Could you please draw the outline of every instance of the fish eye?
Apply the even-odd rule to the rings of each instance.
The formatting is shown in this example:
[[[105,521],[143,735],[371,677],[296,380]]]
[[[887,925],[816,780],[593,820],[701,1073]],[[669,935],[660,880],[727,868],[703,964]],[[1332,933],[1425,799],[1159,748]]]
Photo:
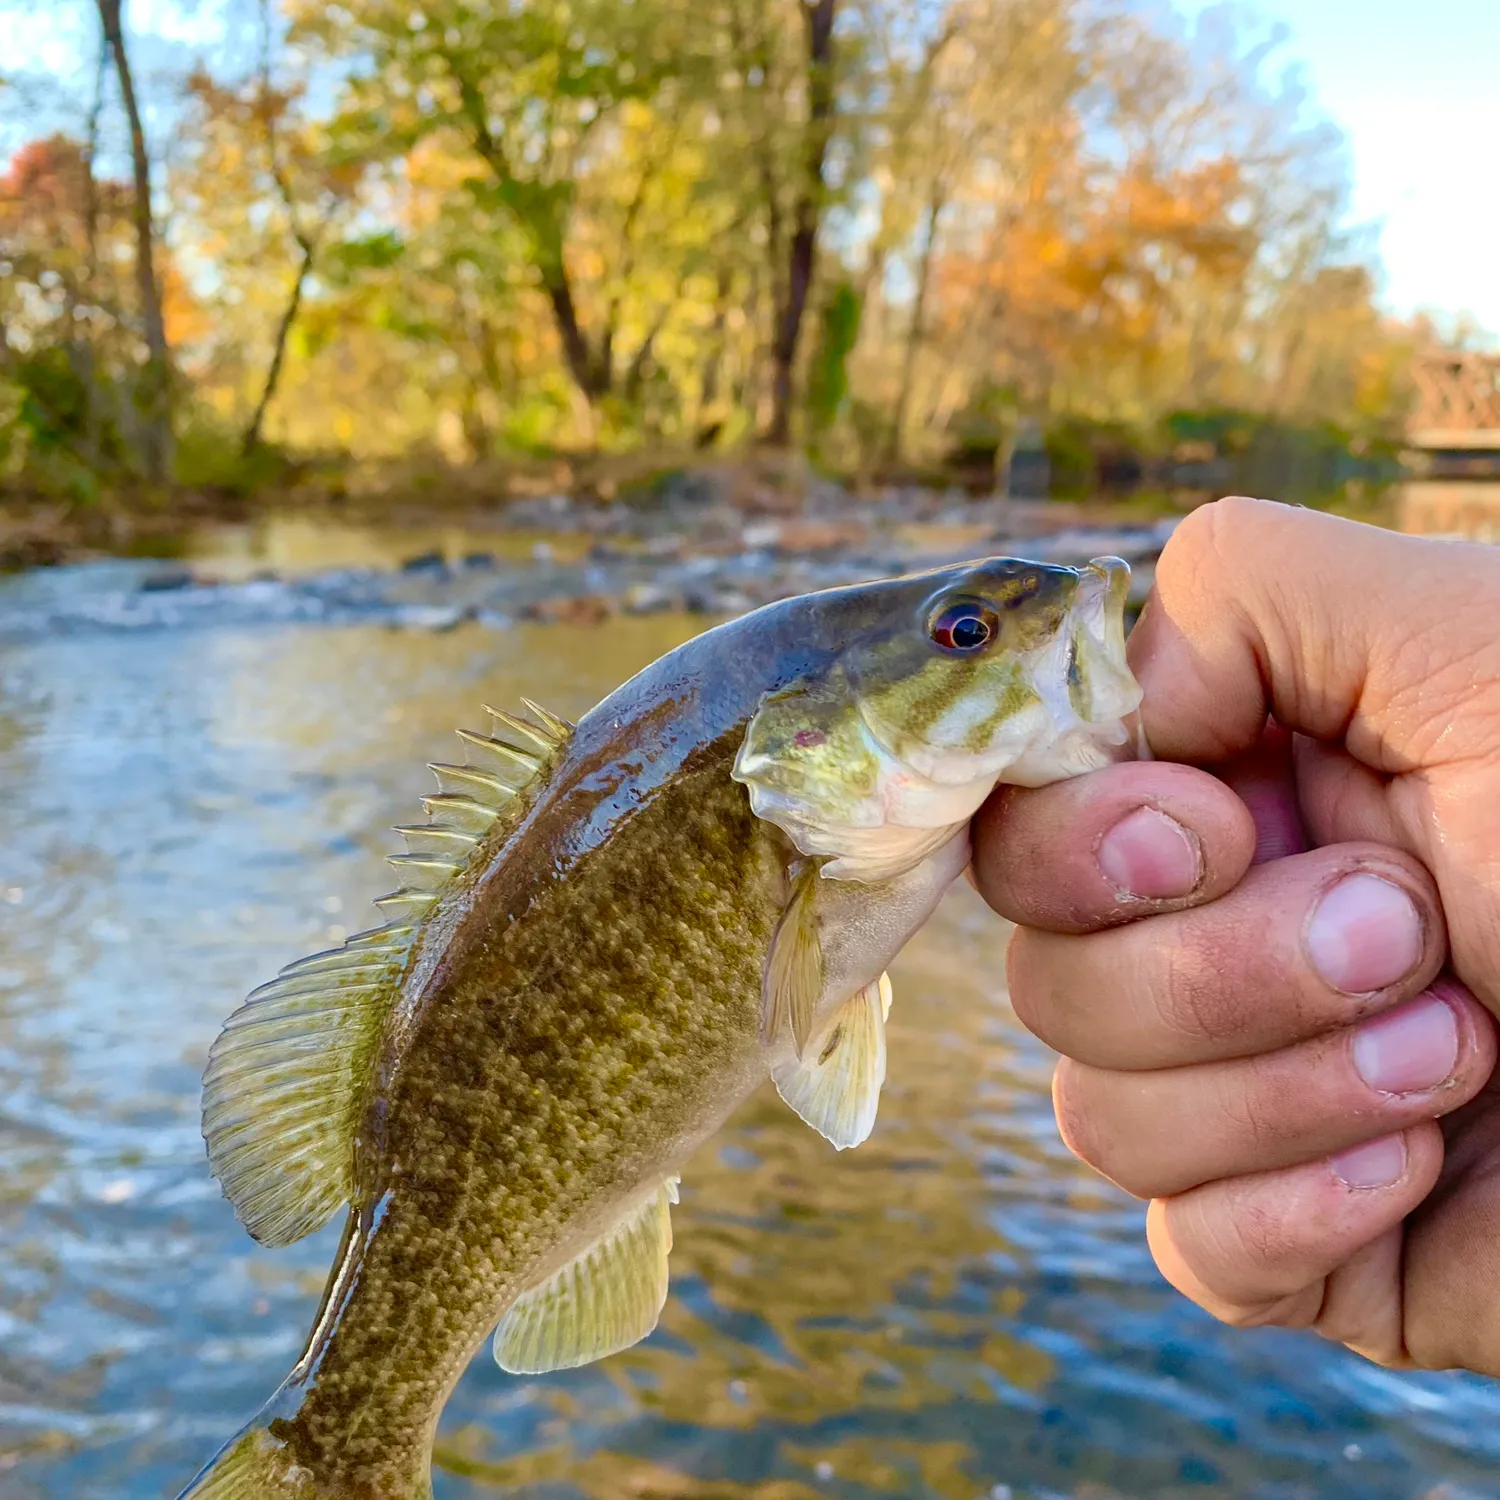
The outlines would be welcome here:
[[[929,621],[928,632],[931,640],[943,650],[956,654],[971,654],[986,647],[998,633],[998,620],[993,610],[983,603],[970,599],[949,604],[938,610]]]

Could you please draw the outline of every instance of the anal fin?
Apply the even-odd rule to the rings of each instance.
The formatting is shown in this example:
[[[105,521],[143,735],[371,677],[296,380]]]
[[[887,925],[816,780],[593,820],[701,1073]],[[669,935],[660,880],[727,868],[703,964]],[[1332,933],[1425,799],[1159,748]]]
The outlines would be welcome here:
[[[672,1243],[670,1204],[677,1202],[677,1178],[667,1180],[595,1242],[542,1283],[520,1295],[499,1323],[494,1336],[494,1355],[501,1368],[514,1374],[537,1374],[586,1364],[628,1348],[653,1331],[667,1296],[668,1256]]]
[[[838,1006],[798,1059],[789,1059],[772,1070],[778,1093],[801,1118],[841,1150],[861,1144],[873,1130],[886,1071],[885,1022],[889,1012],[891,990],[888,976],[884,974]]]

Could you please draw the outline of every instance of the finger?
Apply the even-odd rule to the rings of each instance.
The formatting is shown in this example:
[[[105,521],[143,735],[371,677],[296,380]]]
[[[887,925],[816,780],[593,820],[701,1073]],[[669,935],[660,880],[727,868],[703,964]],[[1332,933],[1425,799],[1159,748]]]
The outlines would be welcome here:
[[[1319,844],[1359,840],[1369,840],[1418,853],[1417,842],[1393,809],[1388,780],[1357,761],[1342,746],[1298,736],[1295,741],[1294,755],[1303,819],[1313,839]]]
[[[1500,905],[1493,853],[1500,824],[1494,791],[1496,756],[1440,778],[1420,776],[1391,780],[1362,765],[1345,747],[1297,737],[1295,755],[1301,807],[1311,836],[1319,844],[1368,839],[1422,858],[1436,877],[1450,933],[1452,966],[1496,1016],[1500,1018],[1500,986],[1495,957],[1500,948]],[[1492,713],[1481,705],[1470,710],[1468,721],[1493,722]]]
[[[1073,1153],[1136,1197],[1152,1198],[1177,1194],[1213,1181],[1309,1162],[1459,1108],[1483,1088],[1496,1062],[1496,1028],[1487,1011],[1458,982],[1444,978],[1417,998],[1355,1026],[1261,1056],[1146,1072],[1097,1069],[1065,1057],[1054,1074],[1053,1096],[1060,1132]]]
[[[1314,1163],[1217,1182],[1151,1203],[1147,1219],[1148,1241],[1160,1271],[1173,1286],[1221,1320],[1239,1326],[1269,1324],[1306,1327],[1318,1321],[1325,1295],[1325,1278],[1398,1225],[1422,1201],[1437,1179],[1442,1161],[1442,1135],[1430,1121]]]
[[[1219,763],[1257,743],[1268,712],[1289,729],[1321,739],[1343,740],[1357,758],[1379,771],[1394,772],[1412,765],[1422,740],[1471,694],[1475,678],[1500,674],[1500,642],[1454,629],[1454,620],[1489,612],[1500,589],[1500,555],[1481,547],[1406,537],[1338,518],[1235,496],[1198,509],[1179,524],[1157,564],[1152,595],[1130,637],[1130,661],[1145,691],[1142,718],[1154,753],[1176,762]],[[1454,743],[1452,756],[1475,748]]]
[[[1313,1326],[1322,1336],[1350,1347],[1374,1362],[1390,1367],[1404,1368],[1413,1364],[1405,1339],[1404,1251],[1407,1237],[1403,1225],[1396,1225],[1384,1232],[1335,1269],[1325,1280],[1321,1306]]]
[[[1255,826],[1256,840],[1253,862],[1259,864],[1305,851],[1310,846],[1299,811],[1293,764],[1292,737],[1273,721],[1268,723],[1259,741],[1252,748],[1214,771],[1228,785],[1245,805]],[[1318,842],[1336,842],[1340,840],[1325,839]]]
[[[1409,1222],[1404,1265],[1408,1309],[1422,1313],[1407,1320],[1406,1343],[1413,1362],[1424,1368],[1458,1367],[1500,1377],[1500,1299],[1494,1294],[1500,1278],[1500,1076],[1493,1076],[1485,1090],[1470,1104],[1444,1119],[1445,1159],[1439,1183]]]
[[[1254,845],[1254,829],[1246,809],[1228,788],[1206,772],[1162,762],[1126,763],[1039,789],[1004,788],[989,800],[973,820],[973,871],[976,885],[993,908],[1020,924],[1073,934],[1213,899],[1233,887],[1247,868]]]
[[[1099,1068],[1138,1070],[1255,1055],[1313,1037],[1410,998],[1430,983],[1442,967],[1447,936],[1432,881],[1420,864],[1400,852],[1373,845],[1335,845],[1253,868],[1233,891],[1203,907],[1156,916],[1110,930],[1075,937],[1020,928],[1008,948],[1011,1001],[1020,1020],[1053,1049]]]

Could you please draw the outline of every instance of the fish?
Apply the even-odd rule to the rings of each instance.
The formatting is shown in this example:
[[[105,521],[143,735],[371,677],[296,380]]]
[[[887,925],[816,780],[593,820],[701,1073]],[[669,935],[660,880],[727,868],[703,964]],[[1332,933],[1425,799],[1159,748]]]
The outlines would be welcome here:
[[[263,1246],[287,1245],[344,1213],[344,1231],[303,1354],[264,1408],[183,1491],[178,1500],[430,1500],[433,1435],[447,1396],[491,1330],[497,1363],[518,1377],[582,1365],[628,1348],[653,1330],[667,1297],[672,1210],[686,1161],[767,1078],[794,1112],[841,1151],[870,1136],[885,1075],[890,963],[969,864],[969,820],[999,782],[1038,786],[1135,755],[1141,693],[1125,661],[1126,563],[1105,557],[1078,568],[990,557],[932,571],[785,598],[707,631],[651,664],[573,724],[526,699],[518,711],[489,708],[485,732],[461,731],[465,762],[437,765],[426,821],[401,828],[400,887],[379,901],[383,924],[284,969],[232,1013],[210,1053],[204,1084],[204,1133],[211,1166],[246,1230]]]

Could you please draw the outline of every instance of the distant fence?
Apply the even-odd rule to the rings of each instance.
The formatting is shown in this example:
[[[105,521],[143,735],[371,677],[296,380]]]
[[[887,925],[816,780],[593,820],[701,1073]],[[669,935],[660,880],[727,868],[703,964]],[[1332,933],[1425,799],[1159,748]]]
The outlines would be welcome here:
[[[1407,428],[1407,443],[1413,449],[1429,453],[1500,452],[1500,355],[1471,352],[1448,351],[1420,356],[1413,369],[1418,398]]]

